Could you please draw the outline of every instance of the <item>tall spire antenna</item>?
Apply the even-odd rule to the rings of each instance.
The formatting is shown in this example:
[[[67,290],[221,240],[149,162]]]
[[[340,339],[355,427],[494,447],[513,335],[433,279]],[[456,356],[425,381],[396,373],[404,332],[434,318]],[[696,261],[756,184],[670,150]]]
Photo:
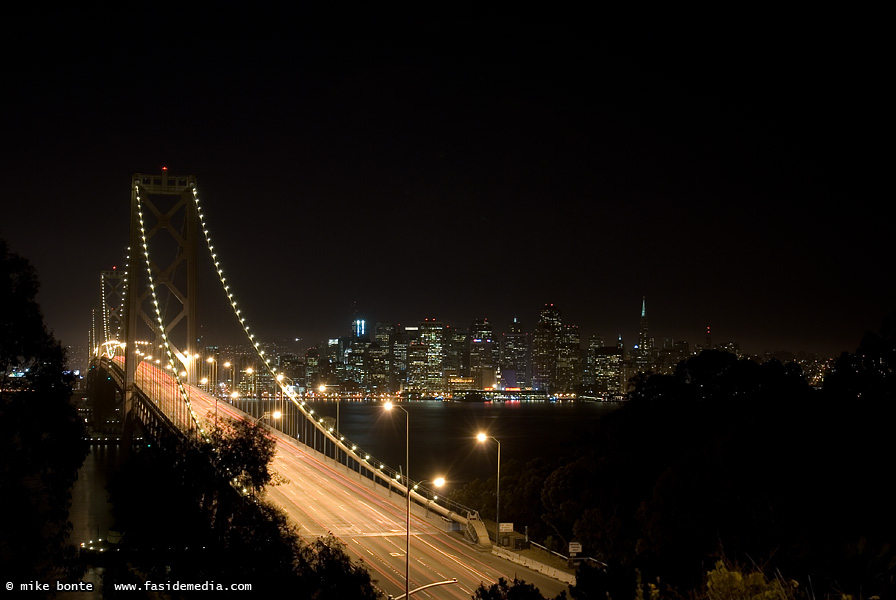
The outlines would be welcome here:
[[[642,296],[642,312],[641,317],[645,317],[646,315],[646,296]]]

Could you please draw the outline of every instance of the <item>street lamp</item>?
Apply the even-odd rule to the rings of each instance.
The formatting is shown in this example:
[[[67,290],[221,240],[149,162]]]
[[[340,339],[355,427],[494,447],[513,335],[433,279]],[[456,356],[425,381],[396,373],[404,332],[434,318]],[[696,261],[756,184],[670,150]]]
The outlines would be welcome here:
[[[207,391],[211,391],[214,388],[217,395],[218,377],[217,361],[215,357],[210,357],[205,360],[208,365],[208,379],[211,383],[211,385]]]
[[[407,566],[410,559],[410,496],[412,491],[416,491],[418,487],[426,483],[430,483],[437,487],[441,487],[445,483],[445,479],[442,477],[438,477],[431,481],[424,480],[414,485],[412,489],[410,486],[410,481],[406,479],[405,483],[407,490],[407,523],[406,523],[408,534],[407,540],[406,561],[406,588],[404,598],[409,598],[410,593],[409,586],[409,570]]]
[[[500,443],[497,439],[482,432],[477,434],[477,440],[481,443],[483,443],[489,439],[491,439],[495,441],[497,445],[497,470],[496,493],[496,544],[501,545],[499,540],[500,520]]]
[[[283,396],[282,389],[284,378],[283,372],[276,375],[276,381],[274,385],[274,405],[278,410],[282,411],[284,407],[283,404]],[[288,423],[284,423],[279,429],[288,433]]]
[[[405,598],[409,597],[409,563],[410,559],[409,555],[410,551],[410,500],[409,467],[409,414],[407,410],[400,406],[394,404],[390,401],[383,406],[387,411],[391,411],[394,407],[403,411],[406,416],[406,447],[405,476],[406,494],[407,498],[406,505],[406,523],[407,527],[406,536],[406,575]]]
[[[336,391],[336,410],[335,431],[337,436],[340,430],[339,426],[340,414],[341,392],[341,385],[330,385],[322,384],[317,388],[323,397],[328,397],[327,392],[328,387],[333,387]],[[338,456],[338,448],[336,451]]]
[[[270,412],[266,411],[259,417],[254,419],[252,423],[255,426],[258,422],[267,417],[270,417],[274,419],[278,419],[282,416],[280,411],[276,411]]]
[[[230,384],[229,386],[232,393],[235,389],[234,372],[234,365],[229,361],[225,361],[223,365],[226,368],[230,368],[231,371],[230,376]]]
[[[201,358],[198,353],[194,353],[191,357],[188,353],[187,358],[189,362],[187,369],[182,376],[187,378],[186,383],[196,385],[200,374],[201,368],[196,362]]]
[[[445,481],[444,477],[439,477],[431,481],[422,481],[417,483],[413,486],[412,491],[416,492],[417,488],[423,484],[430,483],[437,487],[440,487],[444,485]],[[434,496],[433,500],[437,500],[439,498],[436,496]]]

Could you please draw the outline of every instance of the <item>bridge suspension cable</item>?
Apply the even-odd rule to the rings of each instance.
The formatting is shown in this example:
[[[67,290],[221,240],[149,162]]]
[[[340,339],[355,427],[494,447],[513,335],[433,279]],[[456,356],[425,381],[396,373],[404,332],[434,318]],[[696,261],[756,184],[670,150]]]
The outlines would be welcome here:
[[[101,272],[100,278],[101,288],[101,299],[102,303],[101,308],[102,312],[103,338],[104,341],[108,341],[111,339],[109,321],[108,309],[106,303],[106,277],[104,272]]]
[[[265,352],[261,347],[260,343],[255,338],[254,334],[250,333],[250,328],[241,312],[233,293],[226,281],[223,269],[217,257],[200,203],[197,187],[193,185],[192,190],[200,225],[205,239],[207,247],[222,287],[235,316],[239,323],[246,337],[266,369],[283,393],[309,417],[309,414],[295,392],[291,387],[291,379],[277,374],[277,368],[271,364],[271,358],[265,356]]]
[[[343,447],[344,452],[361,454],[356,446],[349,447],[346,443],[345,437],[325,426],[322,419],[316,419],[304,401],[300,399],[292,386],[292,380],[281,373],[277,374],[277,368],[271,364],[271,358],[266,356],[259,342],[251,332],[249,327],[226,280],[224,272],[216,253],[200,202],[197,188],[193,183],[192,191],[200,226],[206,241],[207,247],[222,287],[234,314],[250,344],[277,386],[301,412],[310,424],[336,444]]]

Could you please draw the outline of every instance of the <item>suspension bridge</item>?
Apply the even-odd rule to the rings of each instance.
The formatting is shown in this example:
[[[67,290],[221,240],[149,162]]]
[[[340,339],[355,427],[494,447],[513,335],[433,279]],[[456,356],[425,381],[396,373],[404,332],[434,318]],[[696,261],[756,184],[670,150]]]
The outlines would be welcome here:
[[[174,176],[164,169],[158,174],[135,174],[131,181],[130,239],[126,268],[101,272],[101,308],[91,330],[91,369],[104,374],[117,390],[126,444],[137,430],[141,435],[162,441],[169,434],[211,440],[211,433],[223,417],[250,420],[262,426],[278,445],[272,468],[280,485],[267,487],[267,497],[285,511],[306,538],[332,534],[342,541],[353,558],[362,560],[385,593],[394,595],[421,587],[421,597],[469,598],[478,585],[516,577],[519,567],[493,555],[487,530],[476,511],[447,501],[408,477],[407,465],[394,469],[366,453],[340,433],[331,421],[318,415],[253,334],[214,247],[194,176]],[[202,349],[198,347],[199,311],[197,292],[202,252],[206,252],[238,329],[257,357],[256,363],[276,389],[261,415],[249,414],[240,403],[235,378],[230,377],[230,388],[220,384],[216,359],[209,358],[208,378],[200,378]],[[545,590],[566,589],[556,578],[568,580],[562,573],[532,574],[526,578]],[[432,588],[434,582],[453,583]]]

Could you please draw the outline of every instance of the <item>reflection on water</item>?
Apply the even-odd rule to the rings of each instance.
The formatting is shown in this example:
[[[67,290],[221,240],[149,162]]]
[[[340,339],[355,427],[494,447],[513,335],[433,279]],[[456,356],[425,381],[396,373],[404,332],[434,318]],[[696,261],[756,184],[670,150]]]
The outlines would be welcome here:
[[[84,541],[100,538],[106,538],[109,530],[113,528],[112,506],[108,504],[106,487],[113,474],[120,466],[122,459],[122,452],[118,446],[92,446],[80,470],[72,491],[72,504],[70,512],[70,521],[73,527],[69,537],[69,543],[77,545]]]
[[[67,543],[78,547],[81,543],[100,538],[107,539],[109,531],[114,527],[112,507],[108,502],[107,484],[123,462],[122,450],[116,445],[109,446],[92,446],[78,473],[78,478],[72,489],[72,503],[69,514],[69,520],[72,526]],[[93,592],[65,592],[65,597],[73,600],[101,598],[102,568],[90,567],[80,581],[93,585]]]

